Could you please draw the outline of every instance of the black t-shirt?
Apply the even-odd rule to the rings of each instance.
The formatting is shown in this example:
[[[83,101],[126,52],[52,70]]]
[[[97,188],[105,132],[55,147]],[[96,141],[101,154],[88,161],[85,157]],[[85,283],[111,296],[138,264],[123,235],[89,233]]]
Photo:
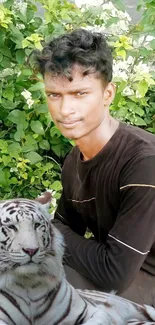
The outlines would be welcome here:
[[[66,259],[68,264],[78,271],[104,290],[115,290],[119,292],[124,291],[132,282],[135,276],[141,267],[155,276],[155,136],[141,129],[123,123],[119,123],[119,127],[111,138],[101,151],[93,158],[83,162],[79,148],[75,146],[66,159],[63,167],[62,176],[63,192],[55,216],[54,223],[64,235],[66,244]],[[87,239],[83,236],[88,227],[95,237],[92,239]]]

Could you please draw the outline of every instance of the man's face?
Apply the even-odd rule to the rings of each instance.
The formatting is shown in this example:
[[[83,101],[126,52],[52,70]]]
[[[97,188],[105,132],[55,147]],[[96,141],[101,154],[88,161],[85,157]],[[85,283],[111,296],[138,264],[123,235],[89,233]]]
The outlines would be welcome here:
[[[70,82],[67,77],[61,75],[59,76],[54,76],[50,73],[46,73],[44,77],[45,86],[45,90],[47,95],[47,100],[49,111],[51,115],[53,121],[58,128],[65,137],[69,139],[78,140],[89,134],[94,130],[97,129],[104,119],[105,114],[105,110],[109,105],[113,98],[114,89],[111,83],[104,87],[101,79],[97,78],[95,74],[90,74],[86,76],[82,76],[82,72],[80,67],[74,67],[72,73],[73,81]]]

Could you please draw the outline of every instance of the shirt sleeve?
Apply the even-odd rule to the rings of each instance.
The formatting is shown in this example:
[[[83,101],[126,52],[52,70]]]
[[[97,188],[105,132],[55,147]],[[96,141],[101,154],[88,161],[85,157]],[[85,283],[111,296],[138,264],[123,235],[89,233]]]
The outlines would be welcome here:
[[[65,262],[105,291],[115,290],[120,293],[127,289],[140,269],[155,239],[155,156],[143,159],[136,164],[129,167],[126,165],[120,176],[120,208],[114,226],[109,233],[107,239],[106,243],[100,243],[91,239],[87,239],[82,236],[82,231],[77,233],[75,227],[65,225],[63,229],[60,229],[64,235],[66,246]]]

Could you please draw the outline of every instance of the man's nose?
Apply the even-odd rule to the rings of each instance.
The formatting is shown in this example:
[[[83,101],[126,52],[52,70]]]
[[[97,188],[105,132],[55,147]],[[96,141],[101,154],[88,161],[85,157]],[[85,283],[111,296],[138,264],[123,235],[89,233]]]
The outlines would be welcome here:
[[[61,102],[61,108],[60,106],[61,115],[64,117],[70,116],[69,115],[74,113],[74,109],[72,100],[68,98],[63,98]]]

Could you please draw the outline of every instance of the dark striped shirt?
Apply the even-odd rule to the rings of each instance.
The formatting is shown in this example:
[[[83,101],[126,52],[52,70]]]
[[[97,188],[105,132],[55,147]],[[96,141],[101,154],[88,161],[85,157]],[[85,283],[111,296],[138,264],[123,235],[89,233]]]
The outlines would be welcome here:
[[[74,147],[66,159],[64,164],[62,173],[63,193],[56,212],[54,222],[64,235],[66,244],[66,260],[68,264],[78,271],[104,290],[116,290],[119,292],[124,291],[132,282],[139,269],[142,268],[155,276],[155,136],[139,128],[120,123],[118,128],[107,144],[104,147],[95,157],[87,161],[83,161],[78,147]],[[95,237],[89,240],[83,237],[88,227]]]

